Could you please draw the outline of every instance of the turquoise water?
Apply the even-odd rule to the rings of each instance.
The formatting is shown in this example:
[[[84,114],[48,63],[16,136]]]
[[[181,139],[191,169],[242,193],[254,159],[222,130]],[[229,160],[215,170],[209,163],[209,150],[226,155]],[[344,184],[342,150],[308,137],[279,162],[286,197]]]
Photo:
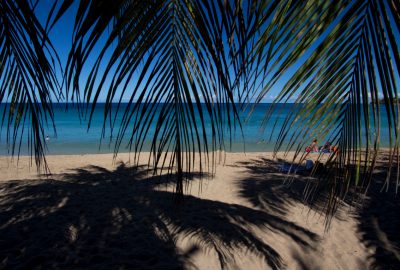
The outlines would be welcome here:
[[[110,140],[110,129],[106,127],[106,134],[101,139],[104,115],[104,105],[100,104],[94,112],[90,128],[88,129],[88,119],[80,118],[77,108],[69,106],[67,111],[64,104],[54,104],[54,111],[55,115],[56,135],[51,127],[46,127],[45,134],[49,136],[47,143],[47,154],[78,154],[109,153],[114,151],[114,140]],[[241,113],[243,135],[238,127],[232,134],[232,140],[230,143],[228,131],[225,135],[225,150],[232,152],[257,152],[270,151],[274,149],[275,143],[284,119],[289,112],[293,105],[291,104],[279,104],[271,114],[270,124],[264,129],[261,128],[264,117],[271,104],[257,104],[250,118],[247,110]],[[6,127],[3,125],[0,135],[0,155],[8,155],[10,152],[7,146],[6,139]],[[155,125],[152,125],[147,133],[147,139],[144,145],[143,151],[150,151],[150,140],[155,131]],[[26,135],[22,136],[21,153],[23,155],[29,154],[27,142],[28,140]],[[381,146],[388,146],[388,135],[386,131],[381,140]],[[210,119],[205,119],[206,132],[211,135],[211,126]],[[128,152],[127,143],[126,138],[121,145],[120,152]],[[117,134],[120,122],[117,120],[113,136]],[[277,121],[276,132],[272,134],[273,124]],[[2,113],[4,109],[4,105],[0,105],[0,112]],[[319,138],[321,143],[328,138]],[[122,105],[122,112],[126,105]],[[119,114],[117,119],[122,119]],[[384,124],[382,129],[385,130]],[[129,129],[127,134],[130,134]]]

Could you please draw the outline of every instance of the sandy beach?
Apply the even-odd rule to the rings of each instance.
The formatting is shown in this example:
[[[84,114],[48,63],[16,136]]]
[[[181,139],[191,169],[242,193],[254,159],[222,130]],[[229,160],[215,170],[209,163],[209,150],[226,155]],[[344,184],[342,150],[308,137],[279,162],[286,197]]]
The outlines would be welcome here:
[[[285,174],[279,173],[279,164],[270,153],[227,153],[224,161],[217,165],[215,177],[204,175],[200,180],[196,172],[188,185],[183,202],[176,204],[173,189],[174,177],[153,176],[146,166],[148,153],[143,153],[140,166],[131,167],[128,154],[119,154],[114,163],[111,154],[51,156],[47,157],[51,175],[37,175],[35,168],[29,166],[29,158],[22,156],[18,164],[5,157],[0,157],[0,269],[269,269],[367,269],[376,267],[377,251],[384,246],[373,240],[370,233],[374,224],[360,224],[360,213],[344,205],[332,222],[329,230],[325,232],[323,206],[311,209],[303,202],[302,189],[305,181],[300,176],[290,188],[284,184]],[[398,247],[385,249],[394,259],[395,266]],[[380,232],[385,232],[381,225]],[[379,215],[376,219],[379,224]]]

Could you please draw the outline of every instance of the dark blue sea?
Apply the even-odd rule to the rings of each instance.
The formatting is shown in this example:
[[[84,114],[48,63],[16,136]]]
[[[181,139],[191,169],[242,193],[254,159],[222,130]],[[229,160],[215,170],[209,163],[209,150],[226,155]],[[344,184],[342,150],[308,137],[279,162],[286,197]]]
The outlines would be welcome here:
[[[54,110],[56,134],[51,125],[45,127],[44,134],[49,137],[46,141],[47,147],[47,154],[84,154],[109,153],[114,151],[115,137],[119,130],[122,113],[126,109],[126,104],[122,104],[120,111],[116,118],[113,134],[107,123],[105,133],[102,137],[104,118],[104,104],[98,104],[93,114],[89,129],[89,115],[79,111],[77,107],[70,104],[66,110],[66,104],[54,104],[53,110]],[[267,124],[263,126],[263,121],[267,113],[271,108],[271,104],[264,103],[262,104],[252,105],[239,109],[242,129],[236,124],[236,128],[232,128],[233,132],[229,134],[229,125],[226,121],[223,129],[225,130],[224,139],[225,150],[229,152],[255,152],[272,151],[278,139],[279,133],[286,117],[293,107],[293,104],[277,104],[271,112],[269,120]],[[1,129],[0,136],[0,155],[8,155],[12,152],[7,140],[6,120]],[[386,118],[381,120],[381,147],[387,147],[389,144],[388,127]],[[155,132],[156,125],[154,124],[145,132],[146,136],[142,151],[149,151],[152,137]],[[27,130],[21,135],[22,141],[20,148],[20,155],[29,155]],[[132,130],[128,128],[124,139],[120,147],[119,152],[129,152],[128,143],[128,138]],[[204,118],[207,136],[211,139],[211,120],[207,117]],[[318,138],[321,145],[325,141],[332,139],[333,132],[328,132]],[[307,134],[302,135],[304,139],[310,141],[317,136],[312,130],[307,130]],[[3,115],[5,105],[1,103],[0,111]],[[30,123],[25,123],[25,128],[29,128]],[[382,107],[382,115],[386,115],[385,114]],[[332,130],[335,126],[332,123]],[[374,129],[371,134],[376,132]],[[196,118],[200,119],[197,114]],[[288,134],[288,138],[292,134]]]

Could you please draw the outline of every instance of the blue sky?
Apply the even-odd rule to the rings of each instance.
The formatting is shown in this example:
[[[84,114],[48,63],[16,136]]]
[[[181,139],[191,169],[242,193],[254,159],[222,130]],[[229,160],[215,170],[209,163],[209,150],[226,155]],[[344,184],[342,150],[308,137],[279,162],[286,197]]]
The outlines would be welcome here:
[[[50,37],[53,44],[56,49],[59,56],[63,65],[67,62],[68,54],[69,50],[71,47],[72,41],[73,27],[75,18],[74,16],[77,5],[76,5],[69,9],[53,28],[50,33]],[[47,17],[46,17],[50,9],[54,2],[53,0],[41,0],[35,10],[38,17],[44,24]],[[275,98],[283,84],[282,82],[278,82],[276,86],[263,100],[263,102],[271,102]],[[106,91],[102,91],[98,101],[104,101],[106,97]],[[85,68],[84,73],[88,74],[89,70]],[[86,82],[80,81],[82,86]],[[284,76],[284,80],[285,78],[288,76]]]
[[[61,18],[52,30],[50,34],[50,37],[57,51],[63,65],[66,63],[68,55],[69,49],[71,48],[73,27],[75,18],[74,15],[77,4],[73,8],[69,9],[65,15]],[[283,86],[293,73],[297,70],[301,63],[305,61],[310,55],[310,51],[317,46],[317,43],[301,57],[297,63],[287,70],[287,71],[264,98],[261,102],[271,102],[276,97]],[[36,8],[36,12],[39,18],[44,22],[50,8],[54,2],[53,0],[41,0]],[[104,101],[106,97],[106,91],[102,91],[99,98],[99,101]],[[90,71],[86,68],[83,73],[81,84],[82,85],[85,83],[84,78],[86,74]],[[297,94],[293,97],[296,98]]]

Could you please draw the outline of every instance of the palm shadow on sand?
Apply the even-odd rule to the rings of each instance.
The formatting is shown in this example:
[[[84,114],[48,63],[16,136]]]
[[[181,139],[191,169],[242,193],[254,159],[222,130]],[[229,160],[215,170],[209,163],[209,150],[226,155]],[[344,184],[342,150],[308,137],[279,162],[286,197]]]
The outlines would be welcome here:
[[[387,165],[389,159],[387,152],[381,153],[376,168],[376,172],[364,202],[360,206],[357,215],[359,222],[358,229],[363,241],[367,247],[371,248],[375,251],[369,257],[373,269],[400,269],[400,214],[399,210],[400,206],[400,196],[396,193],[394,185],[396,185],[397,166],[396,165],[391,168],[391,173],[392,177],[388,191],[382,190],[389,169]],[[394,164],[398,164],[395,160]]]
[[[0,258],[1,268],[10,269],[18,268],[67,269],[175,269],[192,268],[191,258],[200,247],[216,252],[221,268],[231,269],[236,266],[234,254],[237,250],[246,251],[261,257],[273,269],[284,267],[281,257],[276,250],[260,239],[252,232],[252,228],[259,228],[267,232],[271,230],[286,236],[305,248],[311,248],[316,240],[316,235],[284,219],[273,212],[261,211],[239,205],[203,199],[192,196],[184,196],[183,203],[179,204],[174,203],[174,194],[157,188],[161,185],[170,185],[175,177],[155,176],[149,175],[147,170],[142,167],[131,168],[121,164],[113,171],[93,166],[77,169],[68,174],[56,175],[47,180],[8,181],[0,184]],[[197,240],[186,251],[179,250],[176,246],[177,236]]]
[[[354,194],[353,198],[350,193],[348,197],[355,201],[346,200],[346,203],[353,203],[354,207],[352,213],[357,220],[358,224],[358,231],[364,244],[375,251],[369,257],[370,264],[373,269],[400,269],[400,236],[399,232],[400,224],[400,213],[398,210],[400,206],[400,197],[394,193],[393,188],[386,192],[381,191],[387,172],[387,163],[384,159],[378,165],[366,198],[361,204],[356,198],[360,194]],[[262,158],[246,162],[241,162],[237,165],[242,166],[249,172],[251,176],[245,179],[238,181],[239,195],[246,199],[254,206],[260,209],[275,213],[280,216],[285,216],[290,208],[295,203],[304,203],[318,213],[324,214],[328,194],[326,190],[319,190],[319,193],[307,201],[303,193],[308,179],[307,176],[293,176],[290,183],[287,182],[288,175],[279,173],[279,167],[282,162]],[[312,265],[299,256],[295,254],[299,263],[302,269],[311,269]],[[341,219],[341,214],[348,214],[347,210],[339,209],[337,218]],[[396,176],[396,168],[393,168],[392,176]],[[360,267],[361,269],[366,265],[363,261]],[[397,179],[392,179],[392,185]]]
[[[295,203],[301,203],[305,204],[318,213],[322,214],[324,211],[324,205],[327,194],[324,189],[314,195],[311,192],[318,188],[322,188],[317,185],[317,177],[310,177],[310,172],[303,172],[300,174],[289,174],[280,172],[279,168],[285,162],[278,160],[279,161],[263,158],[252,160],[248,162],[239,162],[239,165],[246,169],[250,176],[237,182],[239,190],[239,195],[247,200],[254,206],[261,209],[269,211],[281,216],[285,216],[289,210]],[[307,197],[305,193],[307,183],[310,196]]]

